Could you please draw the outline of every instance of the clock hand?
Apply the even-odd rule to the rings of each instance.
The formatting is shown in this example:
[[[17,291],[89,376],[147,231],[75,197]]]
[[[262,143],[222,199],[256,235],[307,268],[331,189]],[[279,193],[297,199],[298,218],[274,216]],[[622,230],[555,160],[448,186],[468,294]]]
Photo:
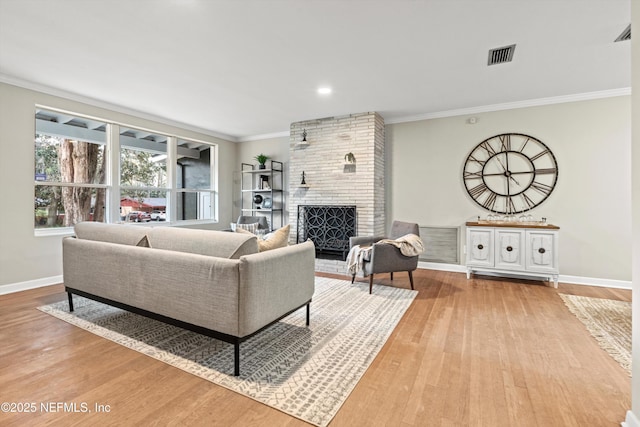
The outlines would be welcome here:
[[[514,178],[511,175],[511,174],[508,170],[504,165],[500,159],[496,155],[496,159],[499,163],[503,169],[505,173],[505,176],[509,176],[507,177],[512,180],[518,185],[520,185],[518,181]],[[507,161],[508,163],[508,160]]]
[[[501,173],[485,173],[481,175],[485,177],[490,176],[505,176],[505,173],[503,172],[499,172]]]
[[[509,171],[509,167],[508,158],[508,152],[505,152],[505,154],[506,170],[510,172],[509,173],[509,177],[519,186],[520,186],[519,182],[513,177],[513,173]]]

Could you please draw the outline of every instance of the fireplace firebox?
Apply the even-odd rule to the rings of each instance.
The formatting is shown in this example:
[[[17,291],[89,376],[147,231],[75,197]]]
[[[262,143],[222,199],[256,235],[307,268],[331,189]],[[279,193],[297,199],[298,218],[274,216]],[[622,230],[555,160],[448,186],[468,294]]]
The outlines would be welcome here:
[[[340,259],[344,261],[349,251],[349,238],[356,235],[357,227],[356,206],[312,205],[299,205],[297,220],[297,243],[301,243],[311,239],[316,246],[316,258],[329,259]]]

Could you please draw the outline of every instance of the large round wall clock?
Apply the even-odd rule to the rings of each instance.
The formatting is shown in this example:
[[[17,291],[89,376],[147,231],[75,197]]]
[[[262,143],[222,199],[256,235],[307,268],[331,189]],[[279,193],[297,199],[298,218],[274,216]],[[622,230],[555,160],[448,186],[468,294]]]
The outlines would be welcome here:
[[[547,199],[554,189],[558,178],[558,167],[555,157],[549,148],[539,140],[527,135],[515,133],[507,133],[491,137],[483,141],[474,148],[468,156],[464,164],[463,179],[467,192],[478,205],[490,211],[505,214],[515,214],[533,209]]]

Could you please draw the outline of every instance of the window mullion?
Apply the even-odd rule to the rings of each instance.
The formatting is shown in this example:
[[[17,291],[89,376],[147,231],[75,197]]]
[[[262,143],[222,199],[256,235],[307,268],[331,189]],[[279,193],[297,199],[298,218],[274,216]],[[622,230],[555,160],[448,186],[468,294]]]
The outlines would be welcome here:
[[[108,215],[107,222],[113,223],[121,221],[120,204],[120,156],[119,125],[115,124],[110,124],[106,126],[107,138],[108,164],[107,182],[111,187],[111,191],[108,191]]]
[[[167,219],[174,222],[177,220],[177,175],[176,170],[177,166],[177,139],[174,135],[168,138],[166,172],[167,170],[167,186],[169,187],[169,191],[166,210]]]

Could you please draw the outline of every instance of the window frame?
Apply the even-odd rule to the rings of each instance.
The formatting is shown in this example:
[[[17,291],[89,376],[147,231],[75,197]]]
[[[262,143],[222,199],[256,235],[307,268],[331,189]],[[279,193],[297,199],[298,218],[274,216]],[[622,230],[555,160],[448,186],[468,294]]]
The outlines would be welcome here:
[[[162,225],[189,225],[213,223],[219,223],[218,154],[219,144],[205,140],[185,136],[181,134],[161,131],[127,123],[61,109],[45,105],[36,104],[33,115],[34,130],[33,134],[34,160],[33,167],[34,185],[32,195],[35,195],[36,186],[61,187],[59,186],[100,188],[106,190],[105,207],[105,223],[122,223],[120,211],[121,193],[122,188],[145,191],[167,191],[167,204],[166,209],[167,221]],[[36,114],[39,109],[53,113],[62,114],[87,120],[93,120],[105,123],[105,135],[104,154],[106,158],[105,182],[101,184],[88,184],[36,181],[35,176],[37,165],[35,159],[35,135],[42,132],[38,132],[36,124]],[[129,128],[160,135],[167,136],[166,181],[167,187],[135,187],[121,185],[120,164],[121,149],[120,138],[120,128]],[[198,189],[197,192],[207,192],[211,193],[210,218],[182,220],[177,219],[177,206],[176,202],[178,193],[193,190],[177,188],[176,170],[178,154],[178,140],[191,142],[207,146],[210,157],[210,187],[206,189]],[[69,235],[73,234],[73,227],[55,227],[37,228],[34,223],[34,236]]]

